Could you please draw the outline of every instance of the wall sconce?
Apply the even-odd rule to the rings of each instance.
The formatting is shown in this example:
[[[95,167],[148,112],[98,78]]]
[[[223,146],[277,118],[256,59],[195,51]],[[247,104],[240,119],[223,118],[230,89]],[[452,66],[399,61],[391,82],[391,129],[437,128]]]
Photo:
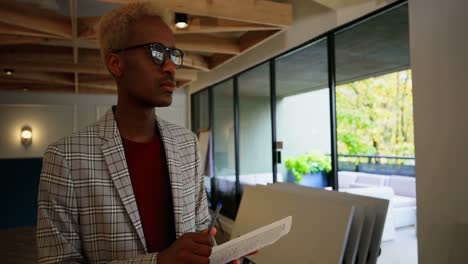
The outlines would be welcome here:
[[[175,13],[175,26],[180,29],[183,29],[188,27],[188,15],[184,13]]]
[[[22,145],[26,147],[32,144],[32,131],[31,127],[27,126],[23,126],[21,130],[21,141]]]
[[[3,70],[4,74],[9,76],[14,74],[15,70],[13,69],[5,69]]]

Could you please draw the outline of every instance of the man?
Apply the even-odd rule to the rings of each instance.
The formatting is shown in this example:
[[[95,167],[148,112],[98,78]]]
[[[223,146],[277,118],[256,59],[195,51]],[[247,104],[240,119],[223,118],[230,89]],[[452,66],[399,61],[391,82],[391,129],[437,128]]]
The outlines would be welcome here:
[[[154,107],[162,107],[171,105],[175,82],[174,76],[177,68],[182,64],[183,52],[175,48],[174,35],[149,3],[133,3],[114,10],[104,16],[101,20],[99,33],[102,57],[118,88],[118,105],[112,108],[96,123],[51,145],[45,152],[39,190],[37,236],[39,263],[104,263],[112,261],[119,263],[209,263],[212,245],[206,230],[210,220],[208,211],[197,141],[195,135],[186,129],[161,120],[155,115]]]

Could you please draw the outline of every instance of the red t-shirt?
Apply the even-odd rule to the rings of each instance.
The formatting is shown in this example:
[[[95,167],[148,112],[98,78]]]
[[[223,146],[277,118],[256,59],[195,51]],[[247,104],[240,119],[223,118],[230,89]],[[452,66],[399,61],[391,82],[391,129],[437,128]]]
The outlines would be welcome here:
[[[143,229],[148,251],[149,253],[161,251],[171,245],[175,240],[175,228],[173,206],[170,182],[163,145],[159,135],[152,142],[142,143],[135,142],[122,138],[127,164],[138,209]]]

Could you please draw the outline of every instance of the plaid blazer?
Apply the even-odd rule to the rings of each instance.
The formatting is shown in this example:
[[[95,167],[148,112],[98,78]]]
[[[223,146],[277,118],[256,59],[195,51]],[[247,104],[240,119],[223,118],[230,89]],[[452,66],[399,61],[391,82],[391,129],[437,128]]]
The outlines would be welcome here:
[[[119,263],[156,263],[158,253],[148,253],[141,222],[127,167],[123,145],[111,108],[99,121],[49,146],[45,152],[40,180],[38,199],[37,245],[39,263],[106,263],[112,261]],[[208,227],[210,219],[207,204],[197,139],[191,131],[157,118],[157,123],[165,149],[172,191],[175,225],[177,238],[187,232],[196,232]]]

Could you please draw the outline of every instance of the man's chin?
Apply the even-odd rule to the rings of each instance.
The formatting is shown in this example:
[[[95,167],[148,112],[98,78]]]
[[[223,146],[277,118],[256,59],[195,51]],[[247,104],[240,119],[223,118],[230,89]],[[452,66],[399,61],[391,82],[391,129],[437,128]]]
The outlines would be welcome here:
[[[168,96],[163,98],[158,98],[158,99],[155,103],[155,107],[167,107],[171,105],[172,103],[172,96]]]

